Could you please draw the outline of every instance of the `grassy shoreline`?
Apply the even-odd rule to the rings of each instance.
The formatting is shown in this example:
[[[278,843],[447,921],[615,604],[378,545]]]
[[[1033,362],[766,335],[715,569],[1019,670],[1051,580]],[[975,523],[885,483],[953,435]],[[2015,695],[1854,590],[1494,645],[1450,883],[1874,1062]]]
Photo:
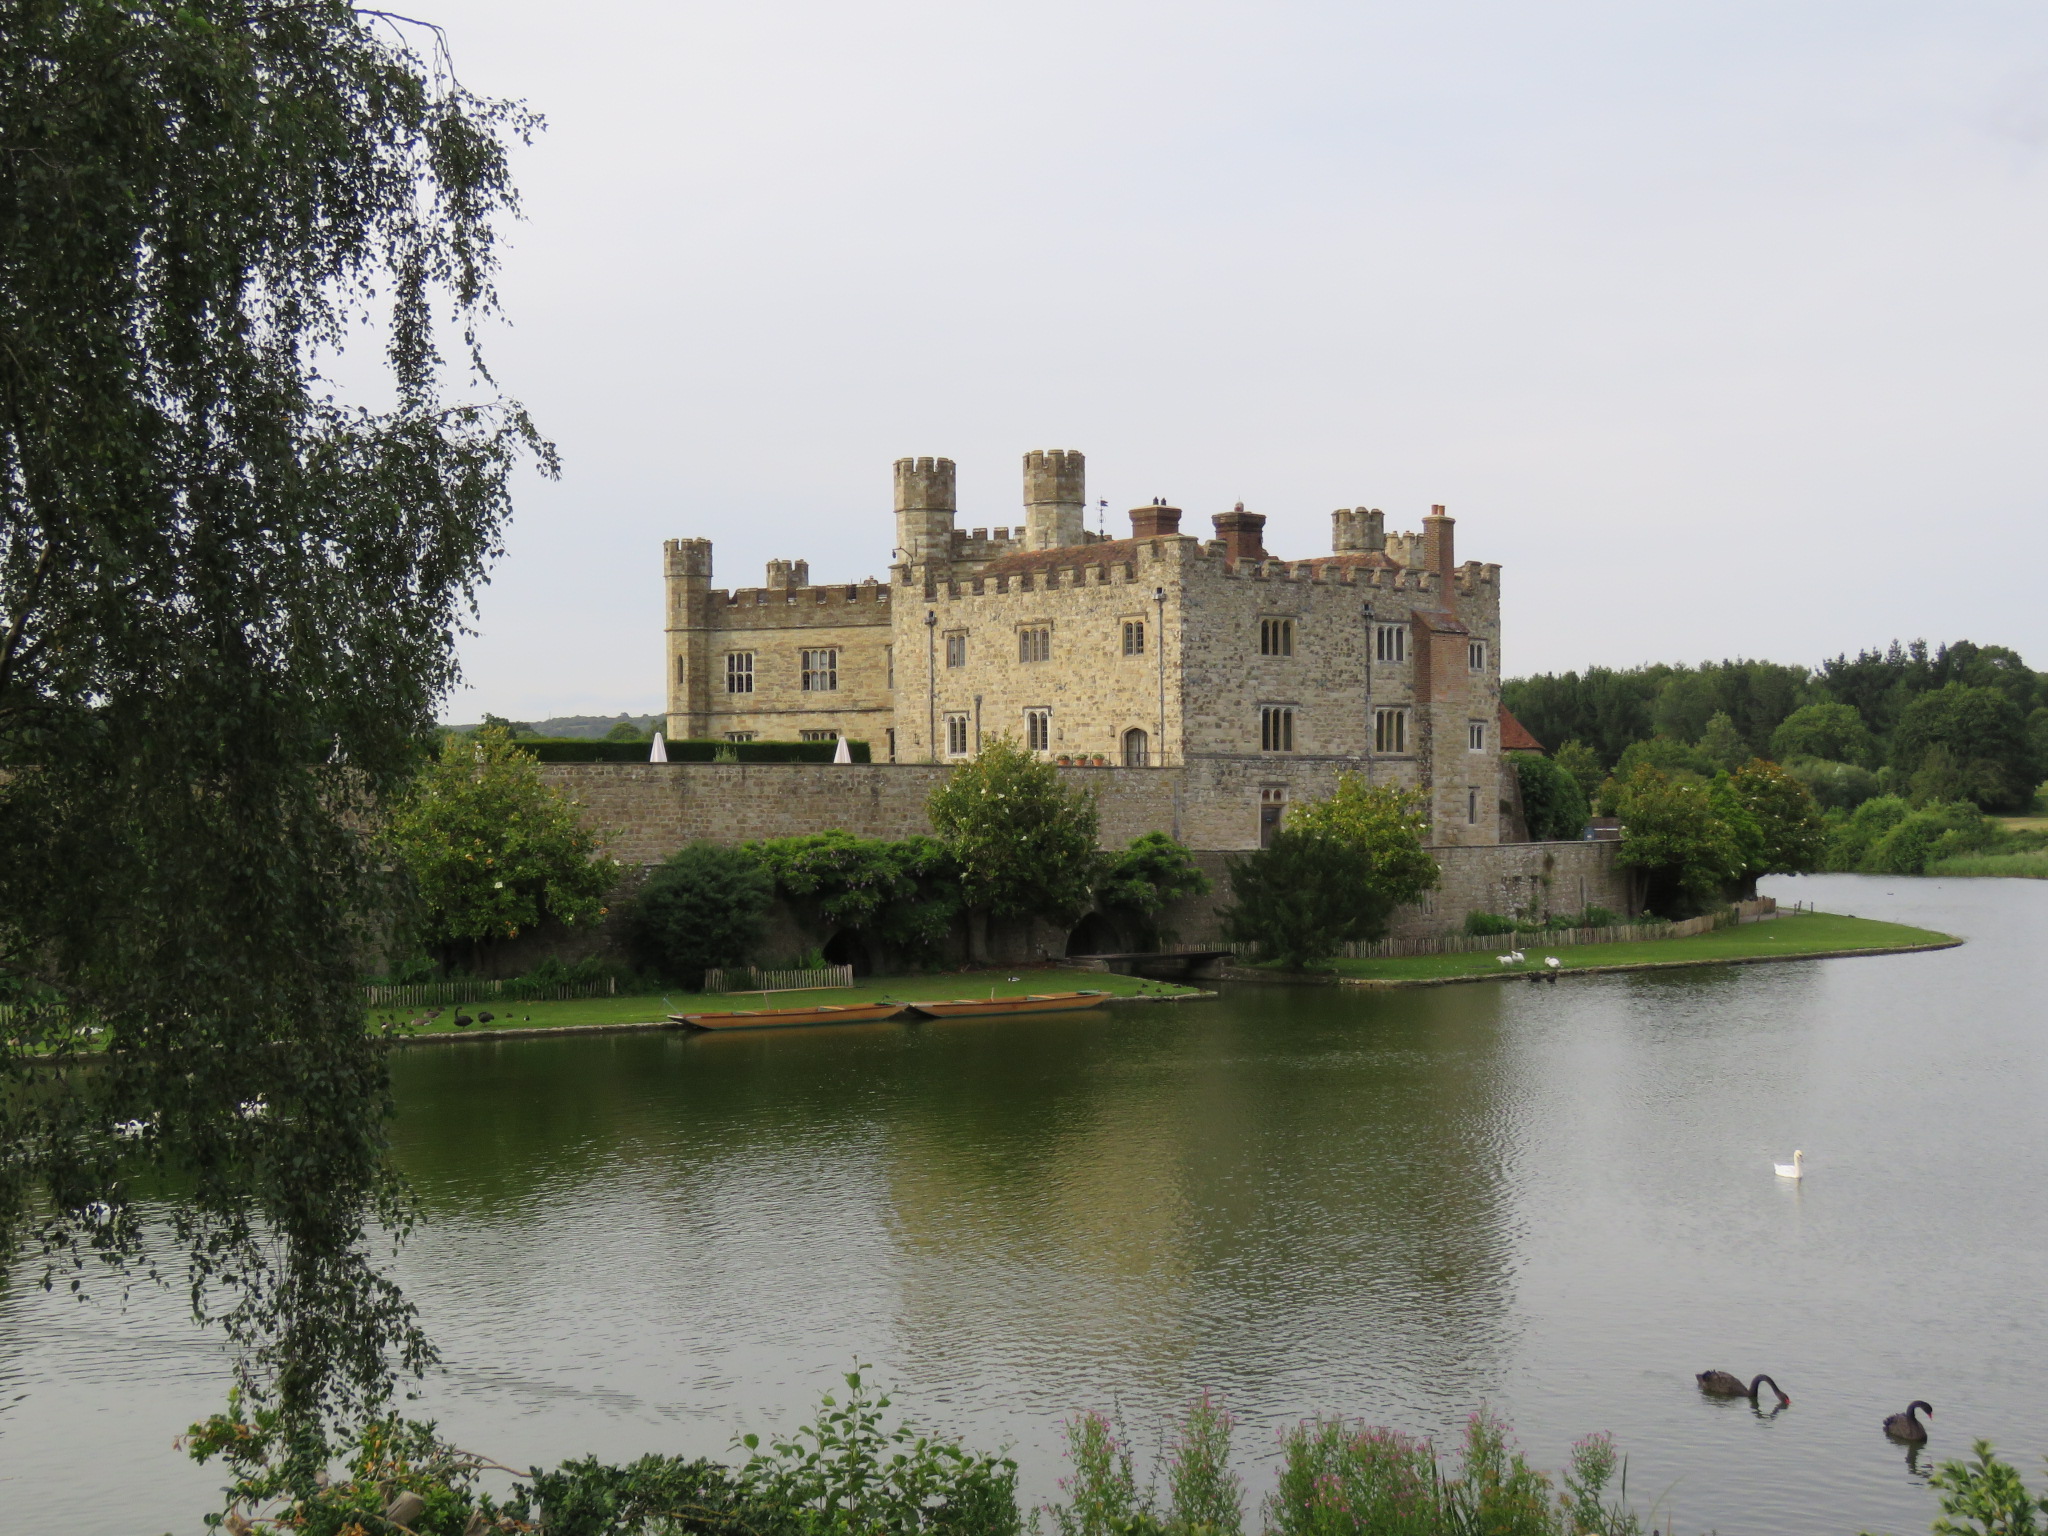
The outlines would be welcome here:
[[[673,1012],[797,1007],[879,1001],[934,1000],[1080,990],[1107,991],[1124,1000],[1170,1001],[1211,995],[1197,989],[1124,976],[1059,968],[1004,968],[867,979],[853,987],[762,993],[698,994],[679,989],[663,994],[600,997],[559,1002],[487,1002],[444,1007],[428,1022],[392,1035],[394,1039],[501,1039],[566,1032],[612,1032],[674,1028],[667,1018]],[[371,1028],[408,1024],[427,1010],[379,1008],[370,1013]],[[479,1019],[470,1028],[457,1029],[452,1020],[459,1014]],[[493,1016],[487,1024],[478,1017],[487,1011]]]
[[[1491,953],[1431,955],[1367,960],[1334,959],[1316,980],[1363,987],[1429,986],[1552,974],[1544,959],[1557,958],[1557,974],[1594,974],[1633,970],[1863,956],[1956,947],[1963,941],[1954,936],[1906,925],[1836,914],[1800,913],[1684,938],[1545,948],[1531,941],[1523,946],[1528,959],[1521,965],[1504,968]],[[1282,980],[1283,975],[1253,968],[1230,973],[1237,978]]]

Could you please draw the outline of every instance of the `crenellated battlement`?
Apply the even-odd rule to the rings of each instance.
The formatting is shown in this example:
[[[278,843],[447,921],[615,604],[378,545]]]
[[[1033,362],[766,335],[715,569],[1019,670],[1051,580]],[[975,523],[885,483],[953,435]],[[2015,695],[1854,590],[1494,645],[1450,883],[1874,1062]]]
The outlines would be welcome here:
[[[890,600],[890,589],[870,577],[858,583],[841,585],[771,586],[712,591],[709,595],[713,603],[731,607],[823,607],[865,604],[887,604]]]
[[[694,577],[709,578],[712,572],[712,541],[702,538],[667,539],[664,543],[665,572],[668,577]]]

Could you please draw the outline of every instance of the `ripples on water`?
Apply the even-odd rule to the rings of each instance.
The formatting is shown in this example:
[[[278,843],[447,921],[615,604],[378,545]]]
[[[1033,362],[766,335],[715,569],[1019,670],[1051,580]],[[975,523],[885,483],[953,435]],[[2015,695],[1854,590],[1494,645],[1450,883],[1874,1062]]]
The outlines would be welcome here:
[[[1630,1489],[1691,1532],[1925,1531],[1935,1504],[1877,1422],[1917,1395],[1937,1404],[1931,1460],[1988,1435],[2029,1468],[2048,1445],[2040,1286],[2048,1226],[2047,1050],[2037,1021],[2048,885],[2034,882],[1884,882],[1832,876],[1782,887],[1824,905],[1967,933],[1971,946],[1944,954],[1366,996],[1312,990],[1242,989],[1217,1002],[1067,1018],[696,1039],[632,1037],[430,1048],[401,1053],[399,1149],[428,1213],[399,1269],[449,1360],[418,1406],[464,1443],[515,1464],[656,1450],[724,1455],[736,1430],[793,1424],[852,1357],[874,1361],[906,1409],[984,1445],[1011,1444],[1037,1497],[1059,1477],[1058,1422],[1078,1407],[1118,1408],[1143,1447],[1204,1387],[1240,1415],[1243,1470],[1263,1492],[1275,1429],[1313,1412],[1340,1412],[1448,1438],[1481,1401],[1510,1417],[1532,1458],[1554,1468],[1579,1434],[1609,1428],[1631,1457]],[[177,1298],[142,1292],[120,1313],[18,1288],[0,1301],[0,1506],[21,1529],[192,1530],[217,1477],[179,1462],[169,1436],[221,1400],[220,1350],[183,1324]],[[1691,1374],[1709,1366],[1778,1376],[1795,1405],[1776,1417],[1698,1398]],[[1804,1186],[1775,1181],[1769,1163],[1798,1145],[1809,1154]]]

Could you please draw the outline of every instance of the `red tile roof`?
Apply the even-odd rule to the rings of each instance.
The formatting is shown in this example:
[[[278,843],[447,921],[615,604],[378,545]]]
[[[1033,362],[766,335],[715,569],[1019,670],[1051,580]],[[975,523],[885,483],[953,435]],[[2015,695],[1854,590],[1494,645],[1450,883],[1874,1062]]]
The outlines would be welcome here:
[[[1542,743],[1529,732],[1503,705],[1498,711],[1499,731],[1499,746],[1501,751],[1529,751],[1541,753],[1545,750]]]

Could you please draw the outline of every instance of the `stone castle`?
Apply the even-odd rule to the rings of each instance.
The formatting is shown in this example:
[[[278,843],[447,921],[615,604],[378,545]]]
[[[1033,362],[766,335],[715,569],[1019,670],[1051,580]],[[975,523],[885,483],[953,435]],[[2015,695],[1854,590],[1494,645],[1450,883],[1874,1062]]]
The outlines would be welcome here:
[[[865,739],[875,764],[945,765],[1000,734],[1057,763],[1173,780],[1168,830],[1198,849],[1256,848],[1283,819],[1289,802],[1325,796],[1342,770],[1420,791],[1439,848],[1521,841],[1512,771],[1503,779],[1503,746],[1529,745],[1500,707],[1499,566],[1455,559],[1453,519],[1434,506],[1418,532],[1388,532],[1378,508],[1338,508],[1328,554],[1282,559],[1264,548],[1264,517],[1241,506],[1212,516],[1208,538],[1182,530],[1182,510],[1159,502],[1131,510],[1127,537],[1087,532],[1084,458],[1076,450],[1045,450],[1024,456],[1022,524],[998,528],[958,528],[955,465],[946,458],[902,458],[894,464],[895,542],[887,584],[813,585],[805,561],[770,560],[762,587],[714,589],[711,541],[694,537],[666,543],[668,732],[671,739]]]

